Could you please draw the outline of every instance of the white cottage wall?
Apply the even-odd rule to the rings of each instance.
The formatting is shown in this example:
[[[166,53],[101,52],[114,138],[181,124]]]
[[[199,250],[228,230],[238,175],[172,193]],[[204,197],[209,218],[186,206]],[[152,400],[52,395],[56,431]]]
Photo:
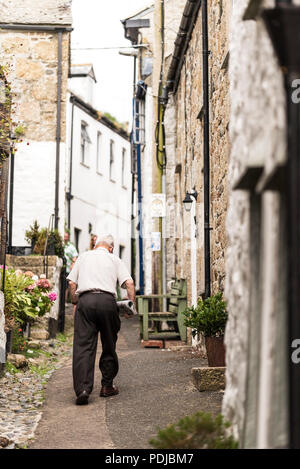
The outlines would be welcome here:
[[[56,142],[39,142],[28,140],[19,144],[15,157],[14,186],[13,227],[12,246],[25,246],[29,244],[25,241],[25,233],[34,220],[38,220],[41,227],[48,227],[50,218],[54,212],[55,198],[55,176],[56,154]],[[64,172],[66,147],[65,143],[61,143],[60,148],[60,158],[61,172],[59,186],[59,230],[62,234],[64,229],[65,209],[65,193],[64,195],[65,183]]]
[[[99,236],[111,233],[115,239],[115,253],[119,256],[119,246],[124,247],[122,257],[130,270],[131,252],[130,248],[131,234],[131,181],[130,142],[113,130],[94,118],[82,109],[75,105],[73,123],[73,150],[72,173],[72,192],[73,198],[71,202],[71,240],[75,241],[74,232],[75,228],[80,231],[78,248],[80,253],[88,249],[90,241],[89,224],[92,225],[92,232]],[[87,146],[87,159],[84,164],[81,160],[81,122],[88,124],[86,128],[91,142]],[[110,178],[110,140],[114,140],[114,171],[113,178]],[[99,150],[100,166],[97,170],[97,137],[100,133],[100,145]],[[122,185],[122,158],[123,148],[125,152],[124,183]],[[69,103],[68,122],[68,134],[70,137],[71,113]],[[67,183],[67,191],[69,186],[69,177]]]

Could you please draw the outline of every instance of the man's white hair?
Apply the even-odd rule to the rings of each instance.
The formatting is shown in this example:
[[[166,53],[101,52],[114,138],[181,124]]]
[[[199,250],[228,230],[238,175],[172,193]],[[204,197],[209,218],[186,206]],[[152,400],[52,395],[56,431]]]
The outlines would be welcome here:
[[[97,241],[97,245],[106,245],[110,247],[114,247],[114,239],[112,235],[105,235],[107,236],[103,236]]]

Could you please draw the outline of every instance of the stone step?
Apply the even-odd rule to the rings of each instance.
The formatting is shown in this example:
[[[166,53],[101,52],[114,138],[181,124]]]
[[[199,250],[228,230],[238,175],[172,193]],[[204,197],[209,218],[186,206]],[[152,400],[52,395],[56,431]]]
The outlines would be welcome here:
[[[28,360],[26,359],[24,355],[18,354],[8,354],[7,357],[7,361],[13,365],[17,368],[23,368],[27,367],[28,364]]]
[[[205,391],[219,391],[225,389],[225,377],[226,367],[200,367],[198,368],[192,368],[192,376],[193,382],[195,386],[200,392]]]
[[[45,340],[49,339],[50,335],[49,332],[43,329],[31,329],[30,333],[30,337],[31,339],[40,340]]]

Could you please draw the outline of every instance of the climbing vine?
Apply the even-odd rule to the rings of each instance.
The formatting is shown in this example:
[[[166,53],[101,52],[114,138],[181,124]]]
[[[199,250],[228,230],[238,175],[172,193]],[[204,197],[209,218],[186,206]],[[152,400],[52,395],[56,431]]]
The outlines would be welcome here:
[[[9,157],[10,153],[15,153],[16,149],[14,144],[22,142],[21,138],[25,133],[26,130],[23,124],[15,122],[12,117],[14,113],[13,110],[13,95],[10,84],[7,79],[8,71],[8,66],[0,65],[0,168],[2,164],[2,161]]]
[[[6,75],[6,68],[0,65],[0,165],[1,161],[9,156],[11,144],[11,137],[12,123],[11,116],[12,96],[10,84],[7,80]]]

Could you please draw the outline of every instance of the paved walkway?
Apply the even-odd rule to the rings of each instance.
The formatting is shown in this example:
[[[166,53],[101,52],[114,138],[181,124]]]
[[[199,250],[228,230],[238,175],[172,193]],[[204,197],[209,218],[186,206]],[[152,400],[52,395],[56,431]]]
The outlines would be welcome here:
[[[32,449],[150,449],[149,439],[157,434],[157,427],[164,428],[167,424],[177,422],[179,418],[192,414],[200,410],[217,414],[221,411],[222,392],[210,392],[200,393],[191,383],[191,368],[206,365],[205,361],[190,351],[172,351],[156,349],[141,349],[138,331],[138,319],[134,318],[129,320],[123,319],[118,342],[118,351],[120,370],[115,383],[119,386],[120,395],[108,398],[99,398],[100,373],[97,367],[95,373],[95,386],[90,398],[88,406],[76,406],[74,393],[72,387],[72,376],[71,359],[65,366],[54,373],[48,383],[42,418],[35,433],[35,439],[28,447]]]

